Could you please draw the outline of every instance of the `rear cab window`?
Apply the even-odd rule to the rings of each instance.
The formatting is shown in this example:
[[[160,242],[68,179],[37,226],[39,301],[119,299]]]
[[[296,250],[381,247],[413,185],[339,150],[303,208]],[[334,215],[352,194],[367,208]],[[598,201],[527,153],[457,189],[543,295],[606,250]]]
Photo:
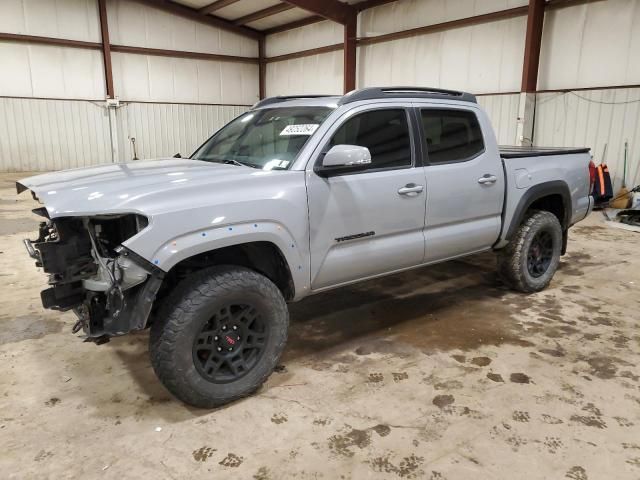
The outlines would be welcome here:
[[[481,128],[475,113],[469,110],[449,109],[421,109],[420,113],[425,145],[427,150],[427,159],[429,164],[438,164],[469,161],[485,151]]]

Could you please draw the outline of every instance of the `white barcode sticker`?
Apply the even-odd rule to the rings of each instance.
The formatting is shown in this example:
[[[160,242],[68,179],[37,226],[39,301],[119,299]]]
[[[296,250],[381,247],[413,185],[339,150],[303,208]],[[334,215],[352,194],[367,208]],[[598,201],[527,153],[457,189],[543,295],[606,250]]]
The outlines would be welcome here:
[[[281,131],[280,136],[306,135],[307,136],[312,135],[316,131],[320,124],[299,124],[297,125],[288,125]]]

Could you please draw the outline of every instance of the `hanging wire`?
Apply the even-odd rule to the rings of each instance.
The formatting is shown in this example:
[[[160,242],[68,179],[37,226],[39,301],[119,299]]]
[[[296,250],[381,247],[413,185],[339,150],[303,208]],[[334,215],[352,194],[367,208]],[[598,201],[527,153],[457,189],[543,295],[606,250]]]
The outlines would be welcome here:
[[[640,99],[633,100],[629,101],[617,102],[612,102],[593,100],[578,94],[573,91],[566,92],[569,93],[585,101],[592,103],[610,105],[623,105],[628,104],[639,103]]]
[[[633,100],[620,102],[611,102],[595,100],[583,96],[579,94],[574,91],[564,91],[560,92],[542,92],[537,95],[545,93],[554,93],[557,95],[550,95],[546,98],[542,100],[537,100],[537,106],[542,105],[566,94],[571,94],[575,96],[584,101],[597,104],[614,105],[624,105],[629,104],[640,103],[640,99]]]

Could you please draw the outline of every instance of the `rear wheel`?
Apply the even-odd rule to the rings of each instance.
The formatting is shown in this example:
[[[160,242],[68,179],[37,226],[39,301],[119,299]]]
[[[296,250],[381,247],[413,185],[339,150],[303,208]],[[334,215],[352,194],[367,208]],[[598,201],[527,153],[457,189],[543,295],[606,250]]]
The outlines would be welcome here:
[[[251,270],[242,267],[222,266],[200,271],[179,285],[165,303],[156,322],[151,326],[150,349],[152,365],[159,378],[170,392],[184,402],[197,407],[212,408],[250,394],[264,383],[275,367],[286,342],[288,325],[288,312],[285,300],[276,286],[267,278]]]
[[[529,211],[527,216],[508,245],[498,253],[498,267],[500,275],[504,282],[514,289],[527,293],[540,291],[548,286],[558,267],[562,248],[562,228],[556,216],[549,211]]]

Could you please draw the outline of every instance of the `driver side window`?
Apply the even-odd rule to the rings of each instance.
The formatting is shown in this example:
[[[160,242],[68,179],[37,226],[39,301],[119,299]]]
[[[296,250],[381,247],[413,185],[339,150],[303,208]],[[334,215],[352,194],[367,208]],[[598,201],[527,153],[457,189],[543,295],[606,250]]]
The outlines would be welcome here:
[[[329,148],[338,145],[354,145],[367,147],[371,154],[371,164],[368,165],[367,170],[376,169],[383,169],[408,167],[412,165],[411,144],[407,116],[407,112],[403,109],[382,109],[357,114],[345,122],[336,132],[331,140]]]

